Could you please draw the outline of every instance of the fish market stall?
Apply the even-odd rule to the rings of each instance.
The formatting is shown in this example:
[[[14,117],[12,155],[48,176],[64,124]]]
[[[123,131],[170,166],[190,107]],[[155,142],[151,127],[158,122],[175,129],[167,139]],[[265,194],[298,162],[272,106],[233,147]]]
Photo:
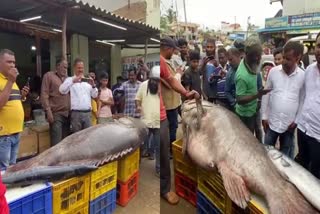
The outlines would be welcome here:
[[[123,207],[128,206],[138,193],[138,188],[140,177],[140,143],[142,142],[139,137],[144,138],[146,133],[144,126],[139,120],[121,119],[122,122],[108,124],[89,128],[71,135],[55,146],[45,150],[45,145],[49,145],[48,127],[42,126],[33,126],[29,124],[25,129],[28,137],[32,136],[31,141],[37,145],[34,153],[39,155],[20,162],[13,166],[8,168],[2,175],[3,181],[7,187],[6,197],[8,201],[10,209],[10,213],[17,214],[34,214],[38,213],[51,214],[71,214],[75,213],[82,214],[115,213],[117,205]],[[127,142],[116,136],[107,140],[104,136],[102,139],[99,135],[108,136],[116,132],[114,130],[118,130],[115,135],[127,136]],[[87,149],[76,152],[73,149],[80,145],[80,149],[82,144],[90,143],[91,152]],[[95,163],[96,157],[101,158]],[[133,133],[139,131],[139,136]],[[41,147],[44,151],[39,151]]]
[[[173,144],[173,149],[175,177],[175,186],[177,194],[188,201],[197,208],[198,213],[252,213],[256,214],[271,213],[288,213],[292,214],[309,213],[320,213],[320,182],[308,171],[273,147],[261,144],[258,140],[235,114],[223,107],[206,101],[196,100],[191,100],[183,103],[182,108],[182,124],[183,136]]]
[[[262,198],[256,195],[252,195],[252,198],[246,210],[241,209],[235,204],[231,200],[228,196],[223,185],[223,182],[218,172],[212,171],[209,172],[198,167],[193,163],[191,161],[184,158],[182,152],[182,139],[179,139],[173,143],[173,157],[175,189],[177,194],[184,199],[197,208],[197,213],[203,214],[208,213],[221,213],[230,214],[235,213],[239,214],[243,213],[260,214],[269,214],[265,201]]]

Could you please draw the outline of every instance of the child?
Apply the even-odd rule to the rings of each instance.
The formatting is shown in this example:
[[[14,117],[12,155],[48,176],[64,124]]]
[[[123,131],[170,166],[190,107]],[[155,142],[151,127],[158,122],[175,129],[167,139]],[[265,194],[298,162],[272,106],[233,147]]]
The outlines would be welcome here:
[[[100,95],[99,100],[101,104],[101,107],[98,103],[98,124],[100,124],[108,122],[113,121],[112,117],[111,106],[115,104],[114,103],[112,92],[111,90],[107,88],[108,82],[108,75],[107,73],[103,73],[100,77]]]
[[[101,101],[99,99],[101,91],[99,89],[98,97],[93,99],[92,97],[91,101],[92,111],[92,117],[91,115],[92,120],[90,121],[92,121],[92,125],[96,125],[97,124],[98,116],[99,118],[99,113],[101,106]]]
[[[190,67],[187,69],[183,75],[181,80],[183,85],[187,91],[195,90],[196,91],[201,95],[202,93],[201,86],[201,82],[199,70],[199,67],[200,53],[196,51],[190,51],[189,56],[190,63]]]
[[[281,48],[276,48],[273,53],[274,58],[274,62],[277,67],[278,65],[282,64],[283,58],[283,48],[279,47]]]

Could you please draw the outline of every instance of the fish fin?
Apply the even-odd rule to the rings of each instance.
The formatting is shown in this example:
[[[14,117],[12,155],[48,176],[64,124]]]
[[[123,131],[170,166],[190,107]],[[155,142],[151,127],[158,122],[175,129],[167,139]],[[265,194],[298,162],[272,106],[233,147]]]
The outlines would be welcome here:
[[[240,207],[244,209],[247,207],[247,204],[250,200],[250,192],[249,192],[243,179],[229,168],[225,163],[218,163],[218,168],[223,180],[224,186],[228,195],[232,201]]]
[[[39,166],[31,169],[27,169],[15,172],[9,173],[6,172],[3,176],[3,180],[2,178],[3,183],[8,184],[20,183],[41,180],[45,180],[54,178],[55,179],[59,179],[66,178],[78,175],[82,175],[86,173],[94,170],[98,168],[97,167],[93,165],[62,165],[58,166]]]

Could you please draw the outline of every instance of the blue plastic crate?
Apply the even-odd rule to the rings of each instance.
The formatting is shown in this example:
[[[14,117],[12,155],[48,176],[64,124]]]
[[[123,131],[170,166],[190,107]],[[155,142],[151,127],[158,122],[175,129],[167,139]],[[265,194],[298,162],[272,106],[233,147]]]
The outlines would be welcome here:
[[[221,212],[205,197],[201,192],[197,191],[197,214],[221,214]]]
[[[102,195],[90,202],[90,214],[109,214],[113,213],[116,207],[116,197],[117,191],[116,193],[116,188],[113,189]]]
[[[10,213],[11,214],[52,214],[52,188],[51,186],[47,184],[47,187],[39,191],[26,196],[9,203]]]

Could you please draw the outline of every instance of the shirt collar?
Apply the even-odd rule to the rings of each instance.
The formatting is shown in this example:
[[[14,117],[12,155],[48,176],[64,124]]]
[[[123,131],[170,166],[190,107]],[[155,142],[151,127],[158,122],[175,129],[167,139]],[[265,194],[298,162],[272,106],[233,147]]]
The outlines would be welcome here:
[[[299,66],[297,65],[294,71],[289,75],[288,74],[289,77],[293,76],[297,74],[299,70]],[[285,71],[284,72],[282,65],[281,67],[281,71],[285,74],[287,75]]]
[[[5,77],[2,73],[1,71],[0,73],[0,78],[5,79],[7,79],[7,77]]]

